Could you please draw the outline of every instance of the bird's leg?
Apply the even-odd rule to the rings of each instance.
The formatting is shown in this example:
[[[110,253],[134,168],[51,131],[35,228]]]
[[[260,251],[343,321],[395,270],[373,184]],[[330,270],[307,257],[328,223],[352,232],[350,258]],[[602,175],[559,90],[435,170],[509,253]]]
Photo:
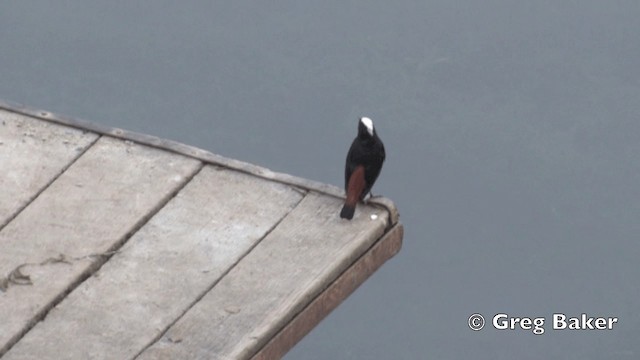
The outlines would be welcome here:
[[[370,190],[369,194],[369,196],[370,194],[369,199],[383,197],[383,195],[374,195]]]
[[[366,204],[371,200],[375,198],[382,197],[384,196],[380,195],[375,195],[371,192],[373,191],[369,191],[368,196],[365,197],[365,199],[363,199],[363,203]]]

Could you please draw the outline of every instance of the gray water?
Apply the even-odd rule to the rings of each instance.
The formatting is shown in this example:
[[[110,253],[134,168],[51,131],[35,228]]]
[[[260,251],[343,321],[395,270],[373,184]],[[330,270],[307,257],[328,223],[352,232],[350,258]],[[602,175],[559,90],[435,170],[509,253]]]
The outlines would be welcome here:
[[[341,1],[304,2],[104,1],[61,1],[5,1],[0,4],[0,98],[113,126],[168,138],[287,173],[342,186],[344,158],[361,115],[371,116],[387,149],[387,160],[374,191],[395,200],[406,229],[403,249],[288,354],[286,359],[640,359],[640,224],[640,1],[629,1]],[[619,318],[611,330],[552,330],[553,313]],[[490,320],[500,312],[515,317],[545,317],[544,334],[535,335],[532,330],[496,330]],[[484,330],[471,332],[466,320],[477,311],[488,319]]]

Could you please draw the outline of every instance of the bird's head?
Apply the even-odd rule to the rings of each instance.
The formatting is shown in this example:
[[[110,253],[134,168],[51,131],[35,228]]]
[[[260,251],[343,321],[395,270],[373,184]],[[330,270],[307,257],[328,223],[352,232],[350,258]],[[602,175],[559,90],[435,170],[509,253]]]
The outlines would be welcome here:
[[[375,133],[375,129],[373,123],[373,122],[370,118],[366,117],[361,117],[359,120],[358,133],[358,137],[363,138],[369,138],[373,137]]]

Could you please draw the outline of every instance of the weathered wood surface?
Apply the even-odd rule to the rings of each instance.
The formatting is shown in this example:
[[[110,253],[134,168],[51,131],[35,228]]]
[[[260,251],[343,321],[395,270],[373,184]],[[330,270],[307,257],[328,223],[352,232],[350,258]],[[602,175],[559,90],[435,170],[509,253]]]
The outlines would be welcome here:
[[[89,146],[97,139],[98,135],[38,120],[25,116],[0,110],[0,229],[7,223],[43,189]]]
[[[10,167],[13,175],[0,174],[0,181],[25,186],[14,194],[0,194],[0,222],[0,357],[8,359],[147,359],[166,358],[272,359],[281,356],[401,247],[402,232],[397,210],[391,201],[382,197],[358,208],[354,221],[345,221],[337,215],[342,204],[342,189],[280,173],[170,141],[94,124],[0,101],[0,119],[11,125],[0,125],[0,167]]]
[[[380,214],[376,208],[364,208],[359,217],[350,222],[340,219],[336,214],[343,202],[335,198],[309,193],[296,208],[209,292],[172,327],[164,336],[142,355],[140,359],[196,359],[203,358],[226,359],[241,359],[250,357],[297,313],[334,280],[384,233],[387,223],[385,215],[371,220],[370,215]]]
[[[303,310],[299,313],[263,347],[251,360],[263,360],[278,359],[285,355],[292,347],[306,335],[323,319],[354,291],[386,261],[396,254],[400,249],[402,243],[403,231],[403,224],[397,224],[389,231],[370,249],[345,271],[325,290],[318,296]]]
[[[51,306],[64,297],[66,291],[94,269],[104,259],[88,255],[106,252],[117,247],[160,206],[177,191],[200,166],[198,161],[181,156],[139,145],[109,138],[102,138],[92,147],[15,218],[0,231],[0,274],[9,274],[23,264],[35,264],[21,269],[22,273],[30,275],[33,286],[10,286],[0,297],[0,354],[42,317]]]
[[[298,203],[302,197],[300,192],[279,183],[265,182],[255,177],[233,171],[207,166],[171,201],[127,242],[123,248],[91,278],[84,282],[73,292],[42,322],[29,332],[8,354],[7,359],[60,359],[57,349],[65,349],[65,356],[75,359],[124,359],[133,357],[153,341],[216,283],[239,259]]]

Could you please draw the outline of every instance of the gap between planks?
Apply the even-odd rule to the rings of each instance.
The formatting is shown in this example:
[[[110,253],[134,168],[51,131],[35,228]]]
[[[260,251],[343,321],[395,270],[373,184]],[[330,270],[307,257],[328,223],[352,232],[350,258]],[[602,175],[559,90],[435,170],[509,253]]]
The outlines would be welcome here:
[[[397,254],[401,250],[404,229],[401,223],[397,223],[348,267],[340,274],[320,293],[313,299],[286,324],[275,333],[269,341],[252,355],[248,357],[252,360],[267,360],[281,358],[347,298],[376,271],[387,261]]]
[[[90,149],[92,148],[103,135],[97,134],[96,138],[87,145],[82,151],[78,152],[77,156],[71,159],[71,161],[61,168],[61,170],[51,178],[49,182],[48,182],[31,197],[27,200],[23,206],[17,209],[14,213],[10,215],[4,223],[0,223],[0,231],[1,231],[22,212],[45,191],[64,173],[79,159]],[[0,355],[2,354],[0,351]]]
[[[138,352],[132,359],[137,359],[143,353],[164,336],[174,325],[177,322],[187,313],[203,298],[233,269],[268,236],[276,229],[279,225],[293,210],[297,208],[309,192],[288,184],[295,191],[302,193],[303,195],[289,211],[276,222],[274,224],[262,237],[251,246],[230,266],[208,287],[200,294],[185,308],[183,312],[172,321],[153,339]]]

